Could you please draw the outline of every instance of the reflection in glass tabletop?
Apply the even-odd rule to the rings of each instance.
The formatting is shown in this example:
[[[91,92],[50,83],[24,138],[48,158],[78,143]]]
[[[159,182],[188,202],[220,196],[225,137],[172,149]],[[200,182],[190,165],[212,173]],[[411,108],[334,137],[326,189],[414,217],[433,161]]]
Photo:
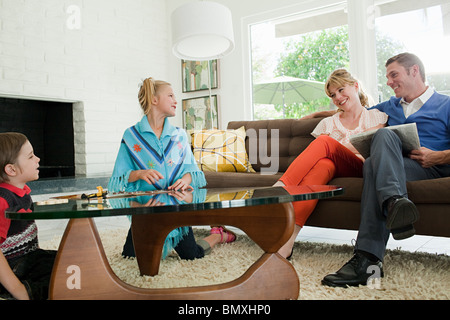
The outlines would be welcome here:
[[[252,206],[329,198],[343,194],[344,190],[340,187],[324,185],[320,186],[278,187],[256,188],[210,189],[197,189],[191,192],[184,193],[164,191],[110,194],[103,198],[94,198],[89,200],[71,199],[64,203],[39,205],[34,203],[33,213],[24,213],[6,212],[6,217],[10,219],[32,220],[47,219],[88,218],[172,212],[219,209]]]

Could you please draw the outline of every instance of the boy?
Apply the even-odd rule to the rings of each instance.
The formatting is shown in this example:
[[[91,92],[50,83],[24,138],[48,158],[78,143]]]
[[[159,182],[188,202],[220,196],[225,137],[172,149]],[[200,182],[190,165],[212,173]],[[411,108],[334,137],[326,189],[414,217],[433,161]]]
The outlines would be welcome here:
[[[10,133],[0,133],[0,299],[25,299],[40,300],[48,298],[48,287],[54,260],[56,255],[56,251],[46,251],[38,248],[37,227],[33,220],[9,220],[4,216],[7,209],[19,212],[32,212],[33,204],[30,194],[31,190],[25,183],[39,179],[39,158],[34,155],[32,145],[22,133]]]

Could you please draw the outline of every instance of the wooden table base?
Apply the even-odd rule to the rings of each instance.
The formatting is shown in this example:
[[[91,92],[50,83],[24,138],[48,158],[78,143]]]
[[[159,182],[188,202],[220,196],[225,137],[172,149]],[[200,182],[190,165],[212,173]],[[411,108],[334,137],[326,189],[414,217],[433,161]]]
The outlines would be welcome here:
[[[297,299],[299,294],[299,279],[295,270],[289,262],[276,253],[289,238],[294,228],[294,215],[291,203],[261,206],[172,213],[137,215],[133,216],[132,229],[138,263],[142,274],[157,274],[164,240],[168,233],[175,228],[186,225],[233,225],[245,231],[265,252],[241,277],[228,283],[199,287],[164,289],[145,289],[132,286],[119,279],[112,270],[106,256],[94,220],[89,218],[70,219],[59,248],[50,285],[49,299],[130,299],[137,300],[148,299],[187,300],[199,299],[206,300],[258,300]]]

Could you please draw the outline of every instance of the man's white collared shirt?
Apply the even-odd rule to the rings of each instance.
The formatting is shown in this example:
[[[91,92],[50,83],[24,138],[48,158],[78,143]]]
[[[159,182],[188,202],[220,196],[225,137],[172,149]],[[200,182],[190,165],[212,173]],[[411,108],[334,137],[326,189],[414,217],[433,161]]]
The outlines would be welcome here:
[[[425,92],[419,97],[414,100],[410,103],[406,102],[403,98],[400,102],[403,108],[406,119],[407,118],[411,115],[420,110],[420,109],[431,97],[434,93],[434,89],[433,89],[429,86]]]

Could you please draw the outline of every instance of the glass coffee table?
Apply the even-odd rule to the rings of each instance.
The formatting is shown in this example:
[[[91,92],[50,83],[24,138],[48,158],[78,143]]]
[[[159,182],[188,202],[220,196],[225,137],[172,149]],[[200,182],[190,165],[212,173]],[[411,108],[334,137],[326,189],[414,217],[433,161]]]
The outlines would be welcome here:
[[[50,299],[153,299],[188,300],[198,299],[209,300],[234,300],[239,299],[252,300],[297,299],[299,294],[299,279],[294,267],[277,253],[290,237],[294,229],[295,217],[291,202],[330,198],[343,194],[343,189],[335,186],[303,186],[301,187],[278,187],[247,189],[199,189],[192,192],[188,202],[181,200],[173,193],[165,192],[112,195],[108,198],[95,198],[87,200],[69,200],[65,203],[39,205],[35,203],[33,213],[22,213],[6,212],[6,217],[12,219],[70,219],[61,241],[53,270],[49,295]],[[141,275],[153,276],[158,274],[164,241],[168,234],[174,229],[185,226],[220,225],[234,226],[242,230],[257,244],[264,250],[263,254],[241,277],[228,283],[199,287],[156,289],[145,289],[132,286],[119,279],[112,270],[109,264],[93,218],[117,216],[131,216],[131,226],[137,261]]]

